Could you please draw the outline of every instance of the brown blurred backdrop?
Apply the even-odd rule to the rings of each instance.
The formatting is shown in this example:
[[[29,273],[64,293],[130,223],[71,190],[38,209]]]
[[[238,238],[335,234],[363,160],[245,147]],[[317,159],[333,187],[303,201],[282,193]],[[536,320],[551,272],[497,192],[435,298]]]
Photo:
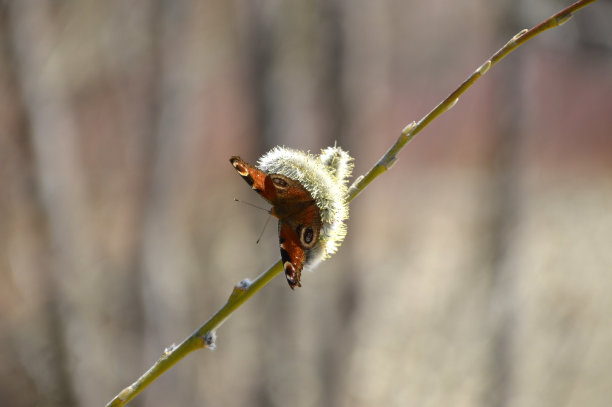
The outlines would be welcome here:
[[[276,227],[268,227],[260,245],[254,244],[266,218],[265,213],[233,202],[233,197],[263,205],[227,161],[235,153],[252,162],[267,149],[279,144],[316,152],[336,141],[356,158],[355,175],[363,174],[386,150],[409,121],[418,120],[514,34],[568,5],[569,1],[381,1],[303,0],[280,1],[5,0],[0,3],[0,400],[2,406],[101,406],[146,370],[170,344],[180,342],[222,305],[236,282],[258,275],[279,258]],[[532,41],[494,68],[449,111],[408,145],[397,164],[352,203],[349,235],[339,253],[303,278],[303,288],[292,292],[279,276],[219,329],[217,350],[192,353],[131,403],[135,406],[610,406],[612,399],[612,49],[611,3],[603,0],[578,13],[569,23]]]

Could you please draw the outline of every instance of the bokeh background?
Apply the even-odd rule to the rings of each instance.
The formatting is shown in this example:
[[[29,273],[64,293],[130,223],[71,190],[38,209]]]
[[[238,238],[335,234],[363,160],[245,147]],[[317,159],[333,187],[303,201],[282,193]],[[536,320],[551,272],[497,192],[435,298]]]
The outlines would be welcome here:
[[[364,174],[388,148],[406,124],[423,116],[520,29],[532,26],[570,3],[566,1],[239,0],[235,1],[92,0],[70,1],[4,0],[0,6],[0,404],[7,406],[101,406],[146,370],[170,344],[182,341],[224,303],[236,282],[257,276],[279,258],[276,227],[268,226],[260,243],[254,244],[268,215],[232,199],[266,205],[237,175],[227,159],[236,154],[252,162],[275,144],[316,152],[336,141],[355,156],[355,175]],[[451,109],[408,145],[393,168],[352,201],[348,237],[337,255],[303,277],[303,288],[292,292],[280,275],[230,318],[218,331],[217,350],[192,353],[133,401],[133,406],[593,406],[612,404],[612,4],[602,0],[577,14],[570,22],[535,39],[496,66]]]

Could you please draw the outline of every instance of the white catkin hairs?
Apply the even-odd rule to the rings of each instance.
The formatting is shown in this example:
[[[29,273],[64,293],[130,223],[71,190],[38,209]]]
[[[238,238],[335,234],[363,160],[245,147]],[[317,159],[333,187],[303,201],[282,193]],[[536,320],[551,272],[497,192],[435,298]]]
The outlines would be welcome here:
[[[309,191],[320,210],[322,225],[320,236],[320,252],[316,259],[309,259],[310,268],[320,261],[327,258],[337,250],[347,233],[345,221],[348,217],[348,204],[346,200],[347,188],[347,182],[352,172],[353,166],[353,159],[348,153],[337,146],[324,148],[319,156],[305,152],[284,147],[275,147],[259,159],[257,167],[268,174],[280,174],[300,182],[305,189]]]

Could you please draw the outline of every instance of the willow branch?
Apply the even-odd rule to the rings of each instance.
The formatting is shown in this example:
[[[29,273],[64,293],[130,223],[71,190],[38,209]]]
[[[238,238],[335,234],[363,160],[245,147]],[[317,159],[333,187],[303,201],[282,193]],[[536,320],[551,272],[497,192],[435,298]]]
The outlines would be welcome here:
[[[453,107],[458,101],[459,96],[467,90],[491,68],[518,47],[548,29],[560,26],[569,20],[574,12],[598,0],[581,0],[560,11],[529,30],[525,29],[518,33],[473,72],[461,85],[447,96],[442,102],[417,122],[412,122],[404,128],[395,143],[365,175],[358,178],[348,190],[349,201],[356,197],[361,192],[377,177],[388,170],[397,160],[397,155],[404,147],[410,141],[422,130],[435,119]]]
[[[581,0],[562,10],[531,29],[526,29],[519,32],[499,50],[482,64],[455,90],[432,110],[417,122],[412,122],[404,128],[395,143],[365,175],[358,178],[349,189],[347,198],[350,202],[360,193],[375,179],[390,168],[397,160],[397,155],[404,147],[410,141],[422,130],[435,119],[451,108],[457,103],[459,96],[467,90],[493,66],[518,47],[548,29],[559,26],[568,21],[574,12],[598,0]],[[216,329],[239,307],[283,270],[280,260],[253,281],[244,280],[235,286],[225,305],[215,313],[212,317],[190,336],[183,341],[180,345],[167,349],[159,360],[135,382],[123,390],[108,403],[106,407],[113,407],[124,406],[145,388],[167,370],[188,354],[198,349],[205,348],[214,348],[215,334]]]
[[[198,349],[205,348],[215,348],[215,331],[239,307],[283,270],[280,260],[266,271],[258,276],[254,281],[244,280],[237,284],[234,288],[226,303],[205,323],[179,345],[165,350],[161,358],[135,382],[121,391],[106,407],[124,406],[139,393],[162,374],[188,354]]]

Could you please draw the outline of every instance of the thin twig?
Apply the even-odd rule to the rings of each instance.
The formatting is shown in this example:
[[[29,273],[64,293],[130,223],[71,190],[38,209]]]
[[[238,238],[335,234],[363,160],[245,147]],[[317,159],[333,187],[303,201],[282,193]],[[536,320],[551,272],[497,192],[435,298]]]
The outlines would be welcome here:
[[[519,46],[546,30],[559,26],[568,21],[574,12],[598,0],[581,0],[550,17],[538,25],[529,30],[523,30],[517,34],[478,68],[452,93],[418,122],[413,122],[404,128],[394,144],[372,168],[364,176],[360,176],[349,189],[347,198],[350,202],[361,192],[377,177],[388,170],[397,161],[397,155],[409,141],[432,121],[455,105],[459,97],[494,65]],[[280,260],[251,282],[246,279],[235,286],[226,304],[220,309],[203,325],[179,345],[165,351],[163,356],[146,372],[134,383],[120,392],[113,400],[108,403],[106,407],[118,407],[126,404],[163,373],[192,351],[207,347],[214,347],[215,330],[239,307],[283,270]]]
[[[457,102],[459,97],[493,66],[519,46],[548,29],[560,26],[569,20],[574,12],[598,0],[581,0],[560,11],[529,30],[525,29],[518,33],[499,50],[488,59],[478,68],[453,92],[417,123],[413,122],[404,128],[399,137],[393,145],[365,176],[359,177],[348,190],[349,202],[365,189],[367,185],[393,165],[397,159],[397,153],[422,130],[430,123],[439,116],[453,107]]]
[[[244,280],[236,285],[224,306],[220,309],[203,325],[179,345],[166,350],[160,359],[134,383],[120,392],[106,407],[123,406],[167,370],[188,354],[195,350],[208,347],[214,348],[215,330],[239,307],[283,270],[280,260],[252,282]]]

